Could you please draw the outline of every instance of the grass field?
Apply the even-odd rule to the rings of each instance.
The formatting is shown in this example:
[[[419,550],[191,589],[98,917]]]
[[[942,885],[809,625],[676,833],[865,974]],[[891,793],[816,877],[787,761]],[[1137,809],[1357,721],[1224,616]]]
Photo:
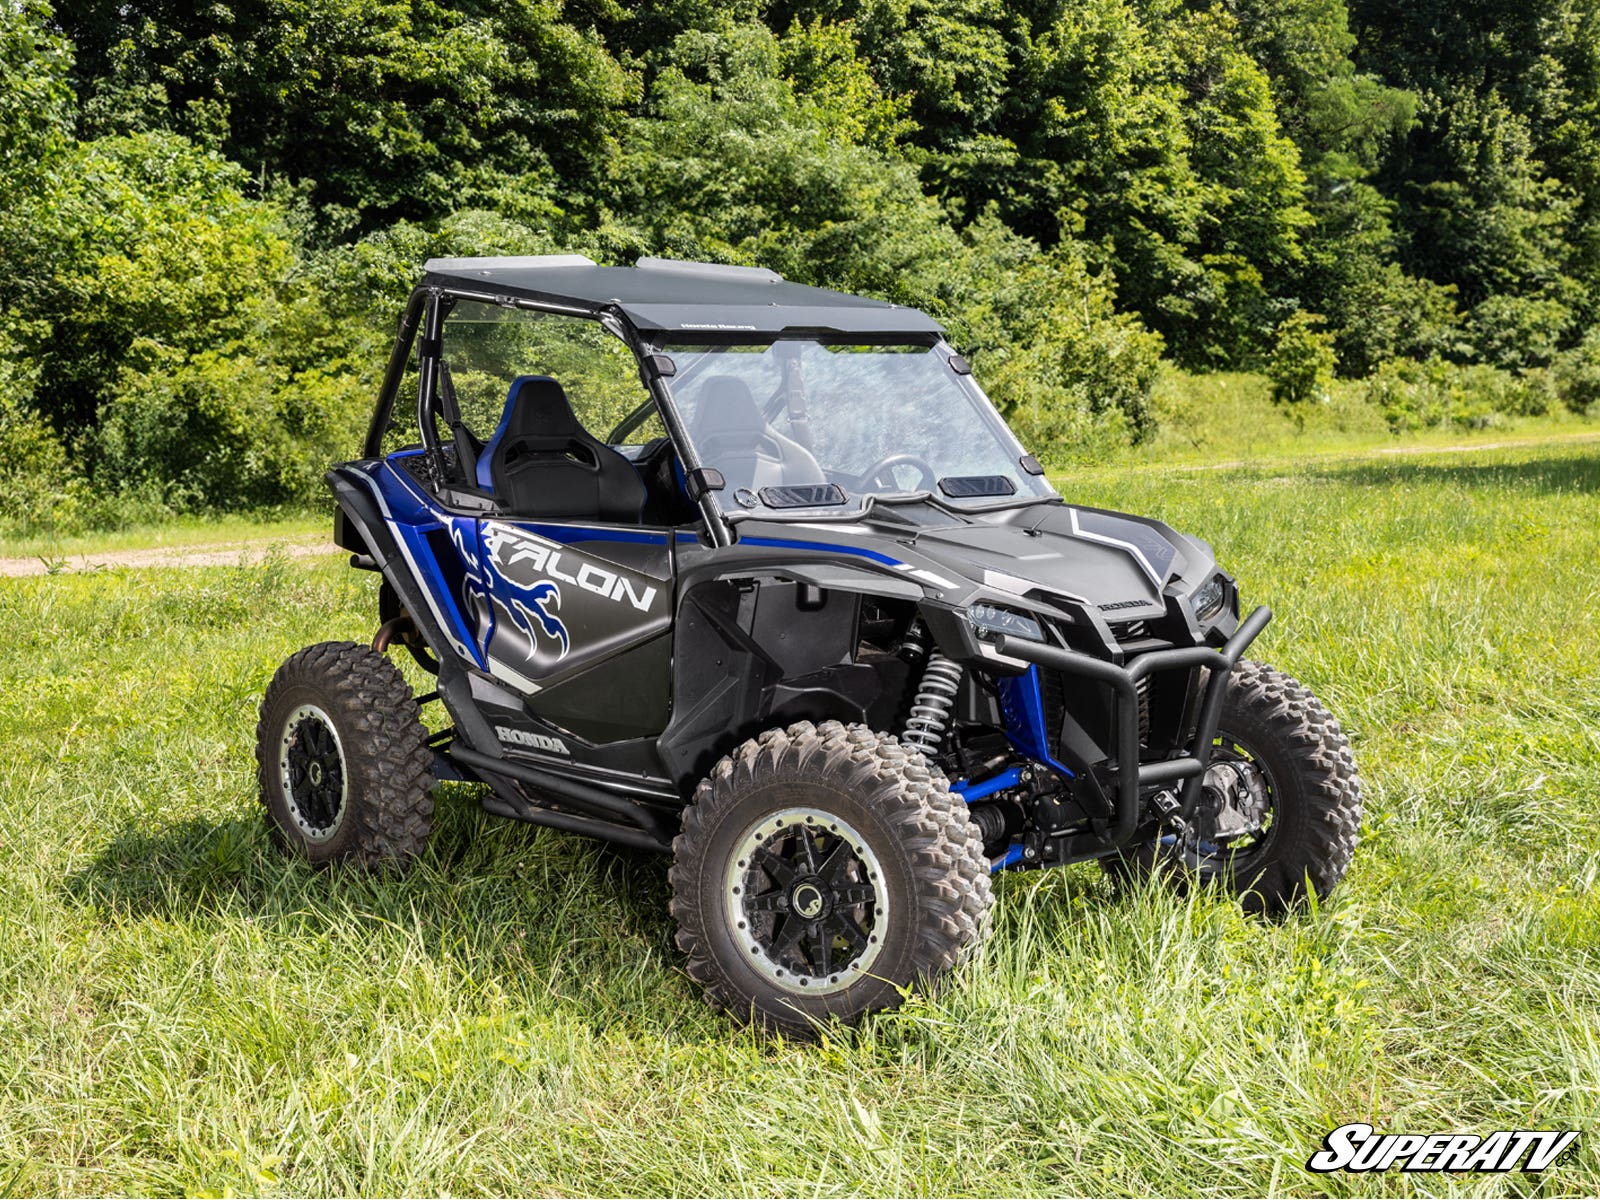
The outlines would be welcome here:
[[[1302,1166],[1330,1127],[1359,1119],[1395,1131],[1600,1127],[1600,445],[1553,443],[1468,453],[1271,462],[1204,473],[1126,465],[1061,479],[1069,498],[1156,515],[1212,541],[1254,602],[1279,613],[1258,652],[1313,685],[1352,732],[1368,790],[1364,839],[1349,877],[1327,906],[1276,926],[1246,920],[1218,898],[1113,893],[1093,866],[1004,878],[988,952],[946,992],[816,1046],[775,1043],[733,1028],[703,1008],[672,947],[663,864],[481,816],[463,789],[443,793],[435,841],[418,869],[401,881],[312,872],[274,854],[257,815],[251,761],[256,703],[278,661],[307,641],[371,636],[372,582],[333,563],[68,574],[0,583],[0,618],[10,650],[0,668],[0,1190],[12,1193],[901,1193],[1600,1193],[1600,1155],[1587,1140],[1542,1177],[1310,1176]]]
[[[1293,405],[1273,403],[1270,381],[1260,373],[1215,372],[1197,376],[1170,368],[1162,373],[1152,397],[1157,421],[1155,437],[1125,453],[1128,461],[1158,465],[1275,462],[1289,457],[1301,461],[1371,452],[1426,452],[1444,447],[1497,444],[1600,433],[1600,423],[1557,405],[1539,417],[1489,414],[1483,428],[1464,428],[1451,422],[1397,435],[1390,430],[1381,408],[1367,400],[1367,384],[1357,379],[1334,382],[1323,401]]]

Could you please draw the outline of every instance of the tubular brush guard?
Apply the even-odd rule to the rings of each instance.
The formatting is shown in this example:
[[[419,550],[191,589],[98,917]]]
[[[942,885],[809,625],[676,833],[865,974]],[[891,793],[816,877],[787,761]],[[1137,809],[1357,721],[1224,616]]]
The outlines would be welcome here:
[[[1131,842],[1138,827],[1142,788],[1183,779],[1178,816],[1187,822],[1198,803],[1232,669],[1273,617],[1265,606],[1255,608],[1220,650],[1209,647],[1184,647],[1145,653],[1125,668],[1083,654],[1005,635],[995,638],[996,649],[1003,655],[1110,685],[1117,696],[1118,779],[1113,798],[1117,820],[1107,842],[1108,851],[1123,848]],[[1139,751],[1139,699],[1136,685],[1140,679],[1157,671],[1205,666],[1210,672],[1190,754],[1180,757],[1141,765]]]

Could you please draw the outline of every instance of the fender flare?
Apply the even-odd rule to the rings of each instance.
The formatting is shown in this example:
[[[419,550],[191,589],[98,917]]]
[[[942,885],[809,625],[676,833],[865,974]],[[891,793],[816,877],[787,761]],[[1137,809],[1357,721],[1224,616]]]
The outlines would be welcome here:
[[[438,692],[460,735],[469,747],[493,758],[504,757],[500,742],[472,699],[472,678],[461,666],[449,639],[436,621],[425,596],[411,574],[364,475],[350,466],[335,466],[323,477],[345,522],[363,544],[365,551],[394,591],[439,663]],[[339,542],[346,548],[362,552],[347,545],[345,539]]]

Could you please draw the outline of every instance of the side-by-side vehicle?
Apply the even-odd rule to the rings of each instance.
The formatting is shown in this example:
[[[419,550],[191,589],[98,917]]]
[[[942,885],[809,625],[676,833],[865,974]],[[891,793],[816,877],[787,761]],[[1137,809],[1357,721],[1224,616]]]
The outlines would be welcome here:
[[[1098,859],[1125,875],[1164,870],[1178,883],[1213,879],[1268,915],[1332,887],[1350,864],[1361,813],[1359,780],[1345,735],[1305,686],[1243,656],[1271,618],[1263,607],[1241,615],[1237,586],[1206,544],[1152,520],[1069,503],[1004,423],[936,322],[913,309],[790,283],[765,270],[644,259],[630,269],[559,257],[432,260],[406,308],[361,457],[330,469],[338,543],[378,578],[373,642],[312,645],[280,667],[260,707],[260,791],[278,839],[314,862],[406,863],[424,847],[439,779],[484,783],[483,807],[496,814],[673,855],[671,907],[689,972],[716,1006],[793,1034],[895,1004],[908,985],[932,985],[978,945],[991,903],[990,874]],[[436,690],[416,697],[387,653],[401,649],[437,676]],[[439,702],[450,726],[430,736],[418,705]]]

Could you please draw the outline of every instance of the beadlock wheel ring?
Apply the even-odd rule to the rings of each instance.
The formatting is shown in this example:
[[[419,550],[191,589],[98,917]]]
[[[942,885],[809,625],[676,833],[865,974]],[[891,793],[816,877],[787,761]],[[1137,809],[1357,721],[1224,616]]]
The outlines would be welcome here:
[[[303,704],[293,710],[283,722],[279,740],[279,778],[288,815],[301,835],[310,843],[322,845],[337,836],[347,812],[348,776],[342,744],[336,726],[326,712],[315,704]]]
[[[792,995],[825,995],[845,990],[866,975],[882,953],[892,905],[882,864],[866,839],[849,821],[814,807],[790,807],[766,815],[746,829],[728,858],[724,878],[724,914],[729,933],[749,966],[771,984]]]

